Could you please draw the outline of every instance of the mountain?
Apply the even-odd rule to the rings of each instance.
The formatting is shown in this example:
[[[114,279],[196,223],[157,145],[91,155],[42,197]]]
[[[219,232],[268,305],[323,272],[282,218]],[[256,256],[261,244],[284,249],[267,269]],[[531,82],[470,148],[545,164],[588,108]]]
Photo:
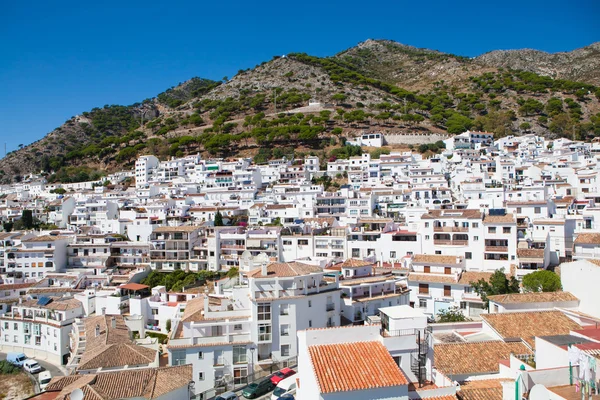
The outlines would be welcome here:
[[[368,40],[331,57],[321,58],[299,53],[274,58],[251,69],[241,70],[228,82],[194,78],[171,88],[153,98],[128,106],[115,105],[96,108],[70,119],[40,140],[10,154],[0,161],[0,180],[4,182],[20,180],[25,174],[43,172],[49,181],[70,182],[93,179],[108,172],[130,167],[139,154],[155,154],[161,159],[201,152],[213,156],[252,156],[258,162],[285,155],[318,154],[323,160],[350,156],[354,150],[341,146],[345,138],[367,130],[375,130],[390,134],[411,132],[456,134],[469,129],[492,131],[498,136],[527,133],[588,139],[600,135],[600,91],[597,87],[600,55],[597,44],[567,53],[550,54],[528,50],[490,52],[473,59],[426,49],[420,49],[386,40]],[[422,146],[419,151],[436,151],[436,146]],[[322,105],[307,107],[310,99]]]
[[[520,50],[497,50],[481,55],[474,60],[483,65],[495,67],[501,67],[527,71],[550,77],[584,82],[592,84],[596,86],[600,86],[600,42],[596,42],[588,46],[568,52],[561,52],[553,54],[541,51],[528,49]]]

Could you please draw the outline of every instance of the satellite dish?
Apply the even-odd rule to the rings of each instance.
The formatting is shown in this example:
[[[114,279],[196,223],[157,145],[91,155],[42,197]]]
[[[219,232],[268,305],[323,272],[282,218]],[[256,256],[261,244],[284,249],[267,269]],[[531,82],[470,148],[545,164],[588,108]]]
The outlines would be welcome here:
[[[80,389],[76,389],[71,392],[70,397],[71,400],[83,400],[84,396],[84,392]]]
[[[545,400],[550,398],[547,388],[543,385],[541,384],[537,384],[532,387],[532,388],[529,395],[529,399],[532,400]]]

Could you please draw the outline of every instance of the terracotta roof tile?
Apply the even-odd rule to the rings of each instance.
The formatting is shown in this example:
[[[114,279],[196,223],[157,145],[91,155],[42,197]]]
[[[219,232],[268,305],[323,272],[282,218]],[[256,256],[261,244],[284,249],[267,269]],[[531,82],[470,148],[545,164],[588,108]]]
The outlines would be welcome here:
[[[544,292],[522,293],[516,293],[497,295],[488,296],[488,300],[501,304],[538,303],[549,302],[576,301],[579,299],[569,292]]]
[[[503,388],[500,379],[490,379],[488,380],[478,380],[461,383],[459,392],[457,390],[457,397],[461,400],[502,400],[503,396]]]
[[[514,338],[520,338],[529,344],[533,349],[535,346],[534,336],[548,336],[565,334],[569,334],[571,330],[581,329],[581,326],[559,311],[540,311],[538,312],[517,312],[490,314],[482,314],[481,316],[485,323],[489,324],[503,339]]]
[[[508,213],[504,215],[492,215],[486,214],[483,221],[484,224],[516,224],[516,220],[515,215],[511,213]]]
[[[375,263],[352,258],[346,260],[340,264],[335,265],[337,266],[341,266],[343,268],[358,268],[368,266],[373,266],[376,264]]]
[[[404,385],[408,385],[408,380],[394,361],[384,345],[376,340],[371,342],[358,342],[309,346],[308,350],[312,362],[313,368],[321,393],[343,392],[369,389]]]
[[[600,233],[580,233],[577,237],[574,242],[576,244],[600,244]]]
[[[494,273],[488,272],[465,271],[461,275],[458,281],[459,284],[469,285],[480,280],[481,279],[485,279],[483,280],[488,281]]]
[[[490,373],[497,373],[499,370],[499,360],[509,358],[510,354],[532,354],[534,353],[521,342],[514,342],[508,343],[499,341],[493,341],[461,343],[436,344],[434,348],[434,365],[436,369],[447,376],[467,374]]]
[[[520,258],[538,258],[543,259],[544,257],[544,249],[517,249],[517,256]]]
[[[319,267],[298,262],[290,262],[288,263],[272,263],[267,266],[267,276],[262,276],[262,268],[256,268],[248,273],[248,277],[252,278],[273,277],[290,277],[306,275],[313,273],[318,273],[324,271]]]

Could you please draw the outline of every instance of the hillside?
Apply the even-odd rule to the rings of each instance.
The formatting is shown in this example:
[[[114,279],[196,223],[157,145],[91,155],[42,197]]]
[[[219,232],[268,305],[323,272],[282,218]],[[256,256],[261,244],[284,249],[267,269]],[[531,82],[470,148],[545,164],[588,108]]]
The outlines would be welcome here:
[[[208,156],[253,156],[257,162],[287,155],[318,154],[322,159],[348,157],[353,152],[342,146],[344,139],[368,129],[391,134],[412,132],[456,134],[471,129],[492,131],[498,136],[530,132],[552,136],[564,136],[588,139],[600,135],[600,90],[594,85],[597,79],[588,65],[598,61],[597,44],[571,53],[540,56],[536,72],[531,60],[521,66],[518,62],[528,50],[513,52],[493,52],[473,59],[407,46],[384,40],[369,40],[331,57],[321,58],[299,53],[274,58],[252,69],[241,71],[227,83],[194,78],[142,102],[128,106],[111,106],[93,109],[69,120],[42,139],[9,155],[0,161],[0,180],[5,182],[19,180],[25,174],[42,171],[50,181],[70,182],[94,179],[107,172],[129,167],[138,155],[151,153],[163,158],[201,152]],[[565,57],[571,59],[571,71],[580,71],[581,82],[566,80]],[[322,107],[306,107],[310,98],[320,102]]]

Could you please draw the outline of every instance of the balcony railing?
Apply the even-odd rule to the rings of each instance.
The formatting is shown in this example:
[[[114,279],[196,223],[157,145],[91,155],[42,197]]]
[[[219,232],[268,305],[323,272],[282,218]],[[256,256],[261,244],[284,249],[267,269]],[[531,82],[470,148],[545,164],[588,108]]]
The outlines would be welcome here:
[[[466,227],[443,227],[437,226],[435,227],[434,228],[434,232],[468,232],[470,228]]]
[[[326,304],[326,311],[331,311],[335,310],[335,304],[333,303],[328,303],[330,304]]]
[[[488,252],[493,252],[504,253],[508,252],[508,247],[504,246],[485,246],[485,251]]]
[[[434,245],[449,245],[462,246],[466,246],[469,244],[468,240],[448,240],[434,239]]]

